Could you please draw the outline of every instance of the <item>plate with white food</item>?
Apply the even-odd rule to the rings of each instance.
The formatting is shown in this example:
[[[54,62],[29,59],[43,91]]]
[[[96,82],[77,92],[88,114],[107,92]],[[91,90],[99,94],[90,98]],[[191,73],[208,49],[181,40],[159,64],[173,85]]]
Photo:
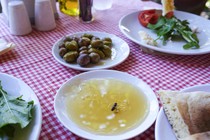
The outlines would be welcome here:
[[[156,121],[155,130],[155,139],[158,140],[168,140],[169,137],[170,139],[171,140],[175,140],[179,139],[188,140],[198,137],[204,139],[202,140],[208,139],[206,140],[210,139],[210,118],[209,120],[210,105],[209,107],[210,102],[209,97],[210,99],[210,84],[205,84],[203,85],[198,85],[186,88],[180,91],[160,91],[160,96],[162,103],[163,101],[163,106],[160,110]],[[191,120],[190,121],[189,116],[191,116]]]
[[[119,23],[119,27],[122,33],[128,38],[142,47],[150,49],[156,51],[170,54],[185,55],[199,55],[203,54],[210,53],[210,21],[200,16],[185,12],[174,10],[173,13],[175,18],[172,19],[175,25],[177,22],[185,24],[188,22],[188,28],[189,26],[191,31],[189,34],[188,29],[186,32],[182,32],[183,31],[181,28],[180,33],[177,34],[177,28],[176,28],[169,34],[173,34],[173,37],[169,36],[170,37],[164,36],[168,39],[164,42],[163,40],[163,36],[162,38],[157,34],[158,30],[151,30],[150,28],[143,26],[140,22],[138,18],[139,17],[141,12],[146,12],[144,11],[136,11],[122,17]],[[163,32],[164,29],[164,32],[170,28],[167,27],[174,27],[174,25],[170,25],[172,21],[169,21],[170,23],[165,24],[161,26]],[[197,36],[193,43],[190,44],[189,42],[188,41],[192,39],[195,35]],[[160,9],[159,9],[154,9],[160,16],[162,12]],[[196,42],[196,47],[188,47],[193,44],[195,42]],[[160,32],[159,30],[159,34],[161,34]],[[188,43],[189,43],[187,46],[186,44]],[[154,21],[154,16],[153,19]]]
[[[52,49],[52,53],[55,59],[61,64],[67,67],[78,70],[85,71],[95,70],[102,69],[107,69],[115,66],[120,64],[124,61],[126,60],[129,55],[130,51],[130,49],[127,43],[116,35],[103,32],[93,31],[87,31],[83,32],[79,32],[67,35],[60,39],[54,44]]]
[[[33,91],[26,83],[19,79],[13,76],[9,75],[5,73],[0,73],[0,91],[1,109],[4,109],[2,114],[2,110],[0,111],[1,117],[0,128],[1,132],[0,137],[4,139],[11,139],[21,140],[25,139],[30,140],[30,139],[37,140],[39,139],[40,132],[41,130],[42,118],[41,107],[38,99],[36,95]]]

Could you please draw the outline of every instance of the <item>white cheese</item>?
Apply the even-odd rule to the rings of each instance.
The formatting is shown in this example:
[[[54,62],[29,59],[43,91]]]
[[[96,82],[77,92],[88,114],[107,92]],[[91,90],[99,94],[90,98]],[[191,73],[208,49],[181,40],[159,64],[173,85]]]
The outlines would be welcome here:
[[[146,44],[154,46],[157,46],[158,44],[151,36],[144,31],[139,31],[138,33],[142,41],[144,41]]]

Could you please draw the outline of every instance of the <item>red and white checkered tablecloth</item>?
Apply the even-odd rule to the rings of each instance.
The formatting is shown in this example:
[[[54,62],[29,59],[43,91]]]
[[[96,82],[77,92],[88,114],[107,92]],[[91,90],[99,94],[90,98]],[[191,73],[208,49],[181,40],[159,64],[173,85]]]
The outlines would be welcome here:
[[[70,140],[82,139],[69,131],[59,122],[54,112],[53,103],[56,92],[63,83],[75,75],[82,73],[83,72],[71,69],[59,64],[53,57],[51,52],[53,44],[59,39],[65,35],[81,31],[101,31],[114,34],[127,42],[130,45],[131,53],[125,62],[111,69],[126,72],[141,79],[149,85],[153,89],[156,94],[159,89],[178,90],[195,85],[210,83],[210,54],[194,56],[155,55],[148,54],[141,51],[141,47],[128,39],[119,31],[118,24],[120,18],[126,14],[136,11],[143,8],[154,7],[161,7],[153,2],[147,2],[143,3],[136,0],[125,1],[115,0],[112,8],[105,11],[97,11],[95,14],[95,20],[89,24],[84,24],[79,21],[77,17],[73,17],[65,15],[59,12],[59,18],[56,22],[57,26],[54,30],[46,32],[41,32],[34,29],[29,35],[23,36],[14,36],[10,34],[8,25],[6,24],[2,15],[0,15],[0,38],[3,38],[9,42],[13,42],[17,45],[15,49],[7,53],[0,56],[0,72],[9,74],[21,79],[29,85],[34,91],[38,97],[41,104],[43,117],[42,128],[40,136],[40,140],[63,139],[72,139]],[[154,138],[154,123],[147,131],[132,139],[153,140]]]

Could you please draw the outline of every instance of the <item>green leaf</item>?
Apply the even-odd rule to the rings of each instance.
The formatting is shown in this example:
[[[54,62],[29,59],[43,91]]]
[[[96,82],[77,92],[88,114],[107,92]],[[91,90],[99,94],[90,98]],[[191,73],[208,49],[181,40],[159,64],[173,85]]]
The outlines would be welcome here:
[[[175,22],[172,20],[167,20],[166,23],[161,27],[163,28],[161,28],[157,31],[157,35],[159,36],[163,36],[167,34],[171,34],[168,32],[172,32],[173,28],[174,28]]]
[[[0,120],[0,129],[3,129],[5,126],[10,125],[14,125],[14,124],[18,125],[22,128],[26,127],[28,125],[32,118],[31,111],[33,107],[33,101],[27,102],[26,101],[22,99],[22,96],[18,97],[15,97],[7,94],[6,91],[4,91],[1,85],[1,80],[0,83]]]
[[[188,43],[183,46],[184,49],[195,48],[199,48],[199,41],[196,34],[194,33],[188,25],[189,25],[189,22],[186,20],[181,21],[175,17],[171,17],[173,18],[169,19],[165,17],[161,16],[156,24],[150,24],[147,26],[148,28],[153,30],[157,34],[158,38],[155,40],[161,39],[163,43],[163,45],[165,45],[169,39],[173,39],[173,37],[177,38],[177,36],[179,36],[183,38],[183,39]]]
[[[155,30],[161,27],[165,24],[165,17],[164,19],[161,15],[161,17],[159,17],[158,22],[155,24],[150,24],[150,23],[146,26],[150,29]]]
[[[198,43],[194,42],[190,42],[186,44],[182,47],[185,49],[195,48],[199,48],[200,46],[199,47]]]

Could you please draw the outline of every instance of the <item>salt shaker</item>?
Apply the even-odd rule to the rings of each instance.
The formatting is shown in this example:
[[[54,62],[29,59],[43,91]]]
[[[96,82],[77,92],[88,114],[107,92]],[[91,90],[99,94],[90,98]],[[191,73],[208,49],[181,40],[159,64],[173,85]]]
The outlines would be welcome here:
[[[52,7],[54,14],[55,19],[58,19],[59,16],[57,10],[56,4],[56,0],[50,0],[51,2]]]
[[[93,21],[92,10],[92,5],[93,1],[91,0],[79,0],[79,17],[81,21],[88,23],[92,21]]]
[[[21,1],[10,1],[8,4],[8,18],[10,30],[11,34],[16,35],[24,35],[29,34],[32,30],[31,24],[29,18],[26,8],[23,2]]]
[[[56,26],[55,20],[52,7],[51,2],[50,0],[35,0],[35,26],[37,30],[42,31],[49,31],[55,28]]]

